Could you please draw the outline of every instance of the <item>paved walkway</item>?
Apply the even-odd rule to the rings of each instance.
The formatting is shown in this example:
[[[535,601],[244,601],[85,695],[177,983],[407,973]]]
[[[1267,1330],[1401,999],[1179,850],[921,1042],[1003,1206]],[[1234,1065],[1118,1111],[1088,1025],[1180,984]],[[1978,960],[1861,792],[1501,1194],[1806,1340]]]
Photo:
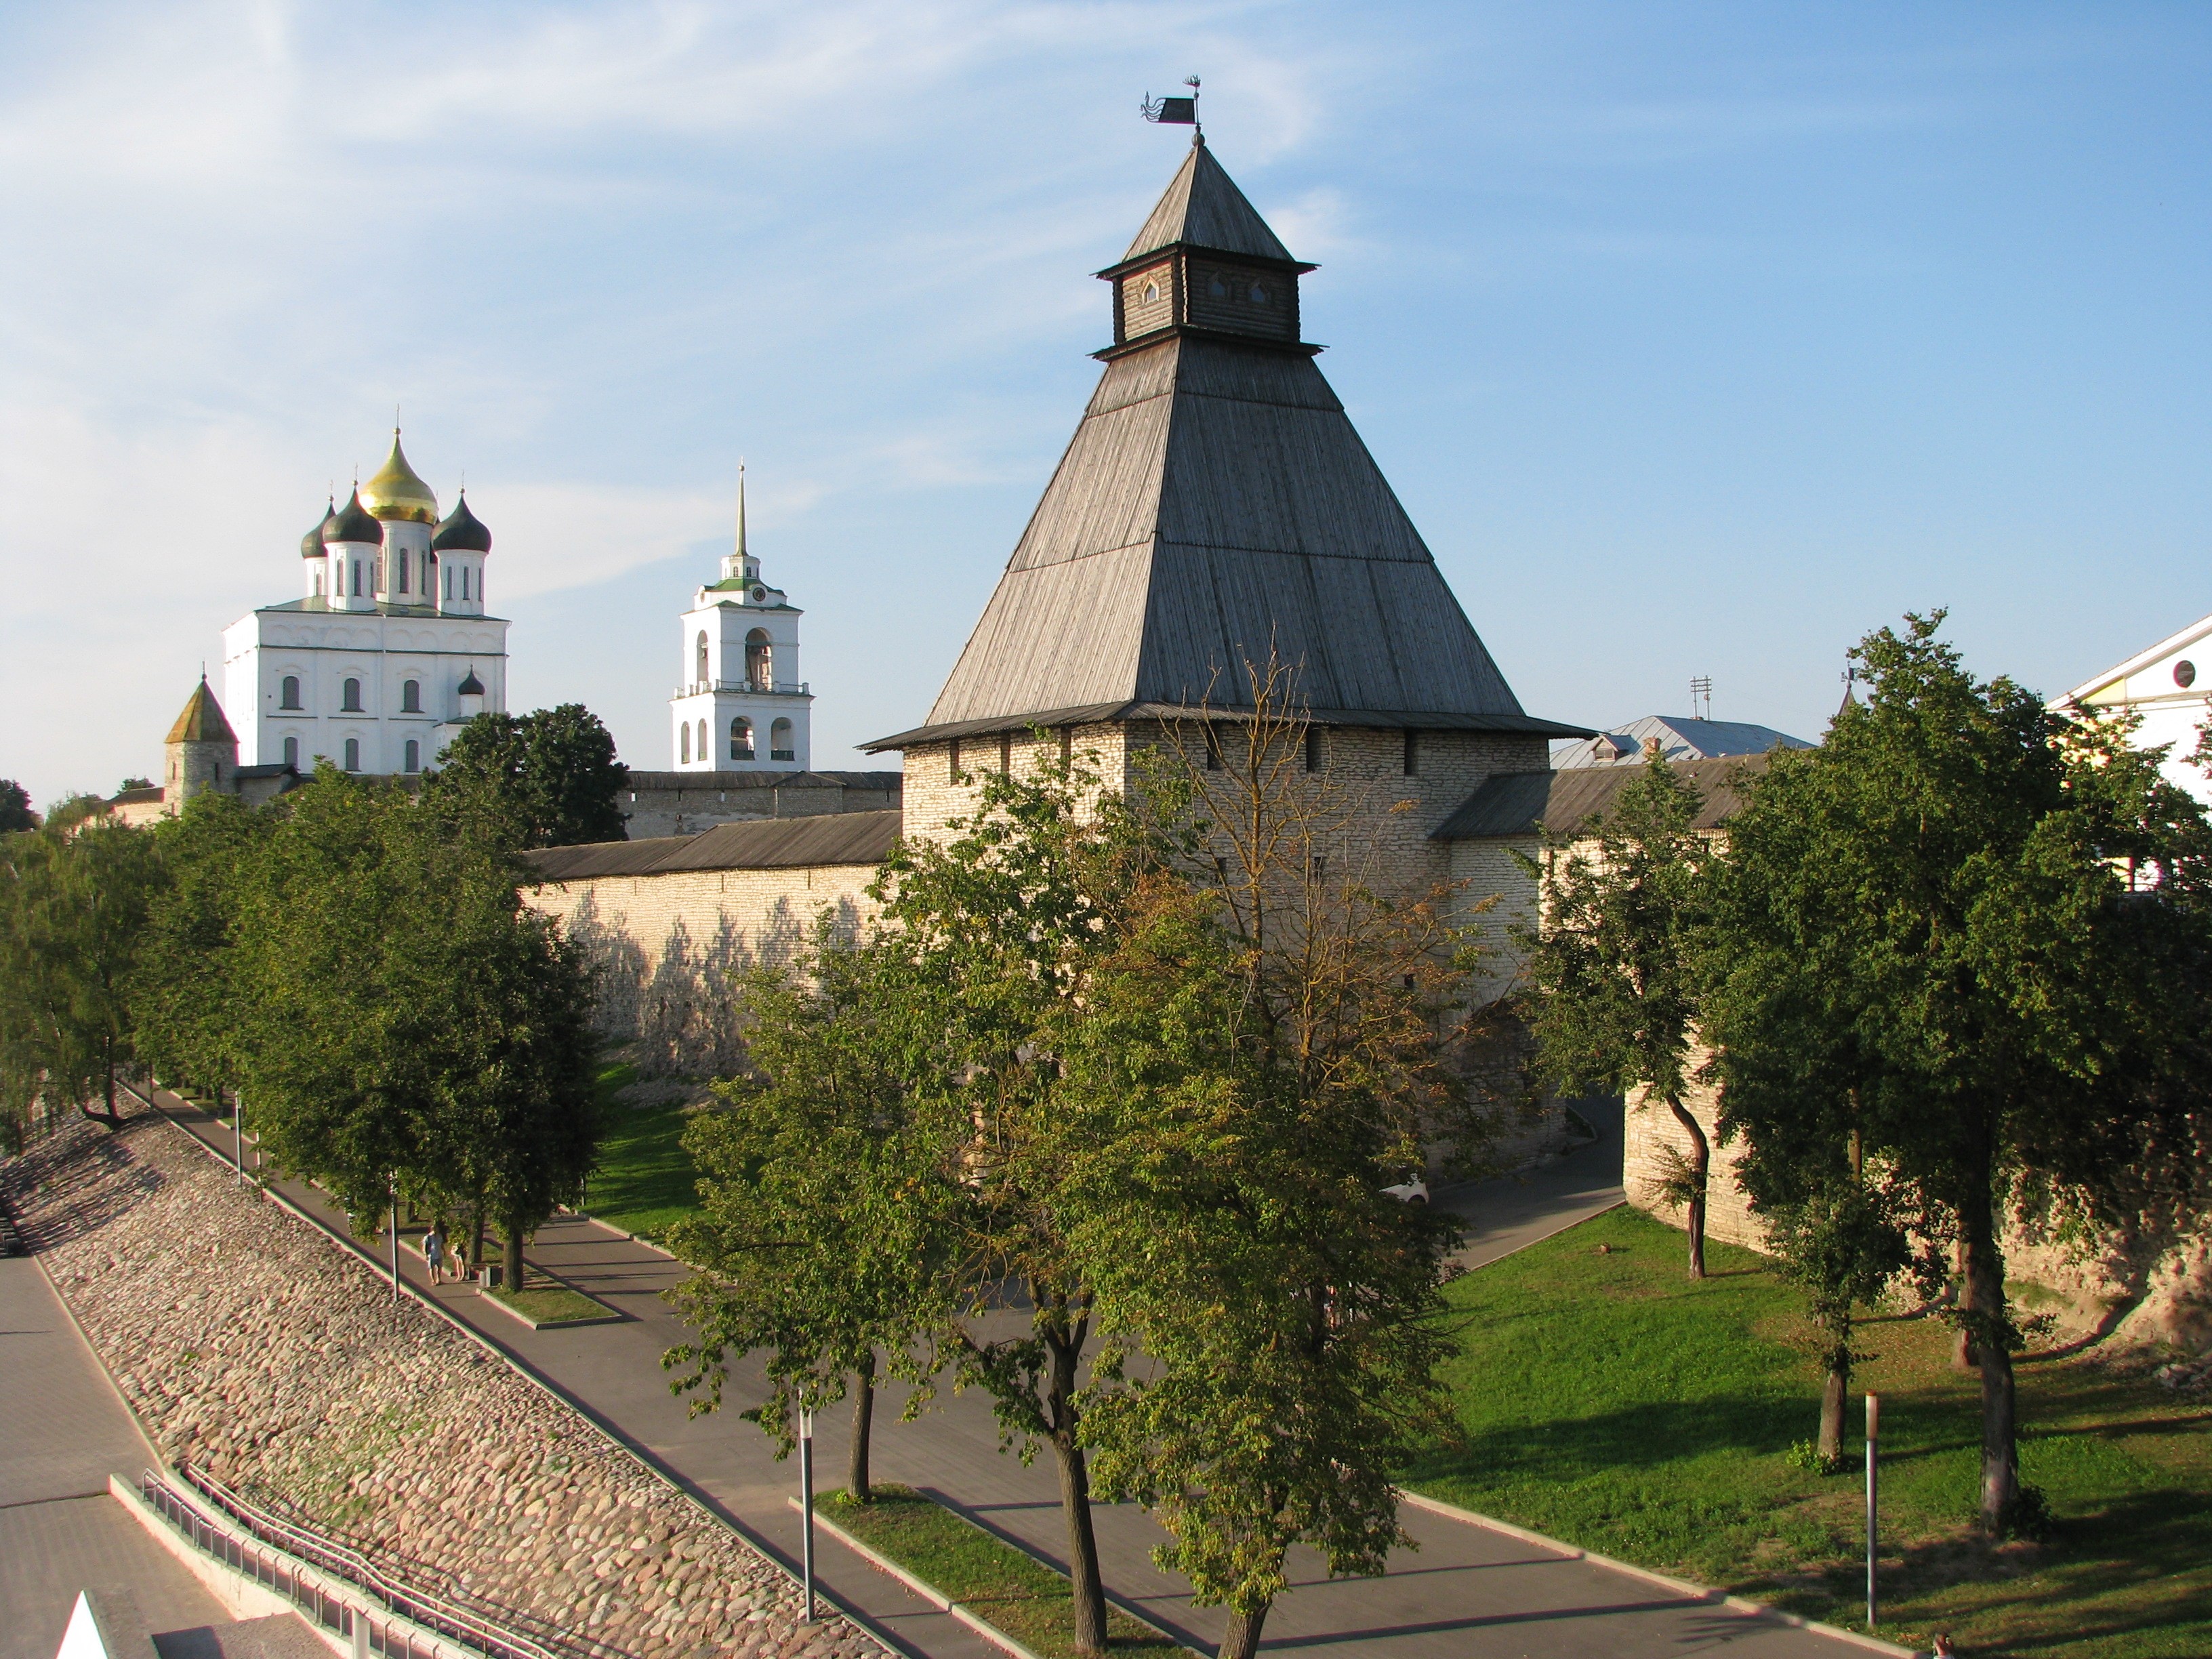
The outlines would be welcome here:
[[[1292,1587],[1272,1611],[1262,1646],[1272,1652],[1324,1652],[1347,1659],[1638,1659],[1724,1651],[1728,1659],[1842,1659],[1864,1648],[1680,1595],[1643,1577],[1601,1567],[1485,1528],[1408,1506],[1403,1518],[1419,1550],[1398,1553],[1382,1578],[1331,1581],[1310,1553],[1293,1561]],[[659,1296],[683,1271],[664,1255],[587,1220],[570,1218],[541,1230],[528,1258],[625,1315],[620,1324],[532,1332],[468,1286],[423,1285],[416,1259],[403,1252],[402,1275],[665,1470],[787,1564],[797,1558],[796,1467],[773,1462],[761,1433],[729,1410],[696,1419],[669,1394],[659,1356],[688,1334]],[[1056,1563],[1066,1559],[1054,1477],[1043,1457],[1028,1468],[1000,1452],[987,1400],[973,1394],[944,1400],[915,1424],[898,1423],[895,1395],[878,1401],[873,1473],[924,1490]],[[1618,1122],[1597,1142],[1523,1178],[1437,1191],[1436,1202],[1472,1218],[1467,1263],[1478,1266],[1620,1201]],[[1187,1586],[1151,1565],[1158,1528],[1134,1506],[1100,1506],[1095,1520],[1109,1591],[1194,1645],[1212,1651],[1222,1630],[1220,1610],[1192,1607]],[[824,1538],[817,1561],[824,1586],[927,1659],[1000,1659],[994,1649]],[[846,1437],[841,1413],[819,1425],[817,1480],[825,1487],[842,1484]],[[229,1130],[166,1093],[158,1100],[173,1119],[228,1157]],[[283,1192],[335,1232],[342,1223],[319,1193],[285,1182]],[[732,1398],[746,1397],[742,1372],[732,1378]]]
[[[106,1491],[111,1473],[131,1479],[157,1461],[33,1258],[0,1256],[0,1659],[53,1659],[79,1591],[88,1592],[109,1629],[150,1637],[162,1659],[238,1659],[228,1613]]]

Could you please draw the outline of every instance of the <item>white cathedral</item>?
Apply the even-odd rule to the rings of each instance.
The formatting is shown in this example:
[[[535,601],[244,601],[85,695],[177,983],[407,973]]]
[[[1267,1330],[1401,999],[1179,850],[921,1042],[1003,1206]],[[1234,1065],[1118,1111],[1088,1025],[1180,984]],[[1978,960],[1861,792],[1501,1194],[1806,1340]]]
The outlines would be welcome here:
[[[324,757],[348,772],[411,775],[429,766],[471,716],[506,708],[507,620],[488,614],[485,582],[491,536],[462,497],[442,520],[435,494],[409,465],[395,428],[391,453],[380,470],[301,539],[302,596],[257,609],[224,631],[225,708],[239,737],[241,766],[283,765],[307,773]]]
[[[799,609],[789,605],[785,592],[763,583],[759,562],[747,548],[744,477],[740,468],[735,548],[722,558],[720,580],[699,587],[680,623],[681,677],[672,697],[673,767],[680,772],[803,773],[809,769],[809,686],[798,678]]]

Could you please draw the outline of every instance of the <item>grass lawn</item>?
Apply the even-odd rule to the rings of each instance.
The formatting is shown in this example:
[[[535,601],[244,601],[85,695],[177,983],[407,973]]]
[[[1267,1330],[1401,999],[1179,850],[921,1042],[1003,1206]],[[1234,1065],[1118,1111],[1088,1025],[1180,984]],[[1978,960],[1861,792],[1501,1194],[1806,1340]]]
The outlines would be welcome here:
[[[817,1495],[818,1513],[1045,1659],[1073,1659],[1070,1585],[1064,1577],[941,1505],[901,1486],[878,1482],[872,1504],[854,1504],[837,1491]],[[1181,1644],[1109,1606],[1109,1647],[1113,1651],[1181,1653]]]
[[[1819,1375],[1796,1297],[1748,1251],[1713,1246],[1705,1282],[1686,1279],[1682,1236],[1634,1212],[1619,1209],[1454,1282],[1447,1294],[1464,1321],[1453,1384],[1462,1432],[1407,1472],[1414,1490],[1607,1553],[1856,1629],[1863,1611],[1862,1475],[1822,1476],[1790,1466],[1784,1454],[1817,1430]],[[2024,1480],[2044,1489],[2057,1520],[2046,1542],[1986,1546],[1972,1532],[1979,1459],[1978,1379],[1948,1368],[1948,1332],[1932,1321],[1867,1323],[1858,1340],[1872,1354],[1854,1381],[1882,1395],[1884,1637],[1909,1643],[1948,1629],[1965,1652],[2109,1659],[2212,1655],[2212,1406],[2078,1360],[2022,1356],[2018,1367]]]
[[[510,1309],[538,1323],[555,1323],[573,1321],[606,1319],[613,1310],[587,1297],[562,1285],[534,1283],[518,1291],[498,1287],[484,1292]]]
[[[595,1083],[608,1132],[600,1149],[600,1167],[588,1183],[583,1206],[590,1216],[630,1234],[655,1237],[697,1208],[696,1169],[679,1141],[688,1117],[680,1108],[635,1109],[614,1099],[615,1092],[635,1079],[635,1068],[626,1062],[602,1068]]]

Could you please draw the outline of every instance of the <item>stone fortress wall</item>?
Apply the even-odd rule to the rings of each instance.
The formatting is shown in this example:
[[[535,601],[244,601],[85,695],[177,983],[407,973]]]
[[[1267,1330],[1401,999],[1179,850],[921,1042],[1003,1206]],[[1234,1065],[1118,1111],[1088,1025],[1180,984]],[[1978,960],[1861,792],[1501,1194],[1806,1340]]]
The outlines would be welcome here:
[[[396,1307],[372,1267],[305,1220],[258,1196],[159,1115],[143,1110],[113,1136],[88,1121],[75,1123],[0,1168],[0,1194],[163,1459],[191,1462],[266,1506],[293,1513],[404,1576],[525,1635],[552,1638],[559,1650],[648,1659],[888,1659],[874,1638],[838,1616],[806,1628],[799,1586],[781,1569],[592,1423],[410,1297]]]
[[[901,804],[901,775],[896,770],[845,772],[654,772],[631,770],[626,789],[617,797],[632,840],[691,835],[721,823],[781,819],[841,812],[896,809]]]
[[[2212,1353],[2212,1238],[2153,1231],[2109,1234],[2084,1252],[2040,1237],[2015,1224],[2008,1228],[2003,1242],[2009,1291],[2027,1313],[2051,1313],[2070,1337],[2108,1329],[2115,1350],[2170,1348]],[[1683,1215],[1654,1190],[1667,1173],[1668,1152],[1687,1158],[1690,1141],[1662,1101],[1646,1101],[1639,1092],[1627,1097],[1625,1123],[1624,1184],[1627,1202],[1670,1225],[1681,1226]],[[1714,1240],[1764,1252],[1766,1232],[1735,1176],[1741,1154],[1741,1144],[1713,1145],[1707,1199],[1707,1236]],[[1711,1141],[1714,1139],[1718,1105],[1712,1088],[1700,1085],[1684,1102]]]

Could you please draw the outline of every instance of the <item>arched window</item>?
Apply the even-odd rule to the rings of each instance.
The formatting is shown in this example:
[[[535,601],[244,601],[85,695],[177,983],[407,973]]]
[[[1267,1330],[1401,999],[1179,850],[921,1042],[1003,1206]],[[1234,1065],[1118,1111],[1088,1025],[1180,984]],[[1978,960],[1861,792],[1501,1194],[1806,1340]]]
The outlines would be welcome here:
[[[690,722],[687,720],[681,724],[679,736],[679,763],[687,764],[690,762],[690,744],[691,728]]]
[[[730,727],[730,757],[734,760],[750,761],[755,758],[752,728],[750,720],[741,716],[732,720]]]
[[[313,596],[321,597],[325,595],[325,572],[319,566],[313,573]]]
[[[360,769],[360,744],[357,738],[347,738],[343,746],[343,769],[349,772],[358,772]]]
[[[708,761],[711,754],[708,721],[702,718],[697,722],[696,737],[697,758],[702,763]]]
[[[770,760],[788,762],[795,759],[792,722],[787,719],[777,719],[772,723],[770,737]]]
[[[420,751],[419,742],[409,739],[404,745],[404,770],[408,773],[415,773],[420,769],[419,760]]]
[[[297,676],[284,676],[280,684],[280,709],[296,710],[302,707],[300,700],[301,684]]]
[[[401,712],[411,714],[422,713],[419,681],[410,679],[403,682],[402,690]]]
[[[461,568],[461,597],[464,601],[469,600],[471,596],[471,592],[470,569],[465,565]]]
[[[763,629],[754,629],[748,634],[746,642],[746,678],[757,690],[773,690],[773,650],[768,633]]]
[[[702,629],[696,636],[695,647],[695,667],[694,685],[702,685],[708,681],[709,657],[709,647],[708,635]]]
[[[403,593],[410,592],[410,556],[408,551],[403,549],[398,553],[398,576],[397,591]]]
[[[296,769],[300,758],[299,742],[297,737],[288,737],[283,739],[283,763],[287,766]]]
[[[444,572],[443,583],[443,598],[450,601],[453,597],[453,567],[447,567]]]
[[[347,678],[343,682],[342,695],[342,712],[363,712],[362,699],[362,682],[356,678]]]
[[[362,568],[361,561],[357,558],[348,561],[351,568],[351,595],[356,597],[360,596],[362,592]]]
[[[380,592],[386,591],[386,568],[385,554],[380,550],[374,556],[373,586],[375,591]]]

